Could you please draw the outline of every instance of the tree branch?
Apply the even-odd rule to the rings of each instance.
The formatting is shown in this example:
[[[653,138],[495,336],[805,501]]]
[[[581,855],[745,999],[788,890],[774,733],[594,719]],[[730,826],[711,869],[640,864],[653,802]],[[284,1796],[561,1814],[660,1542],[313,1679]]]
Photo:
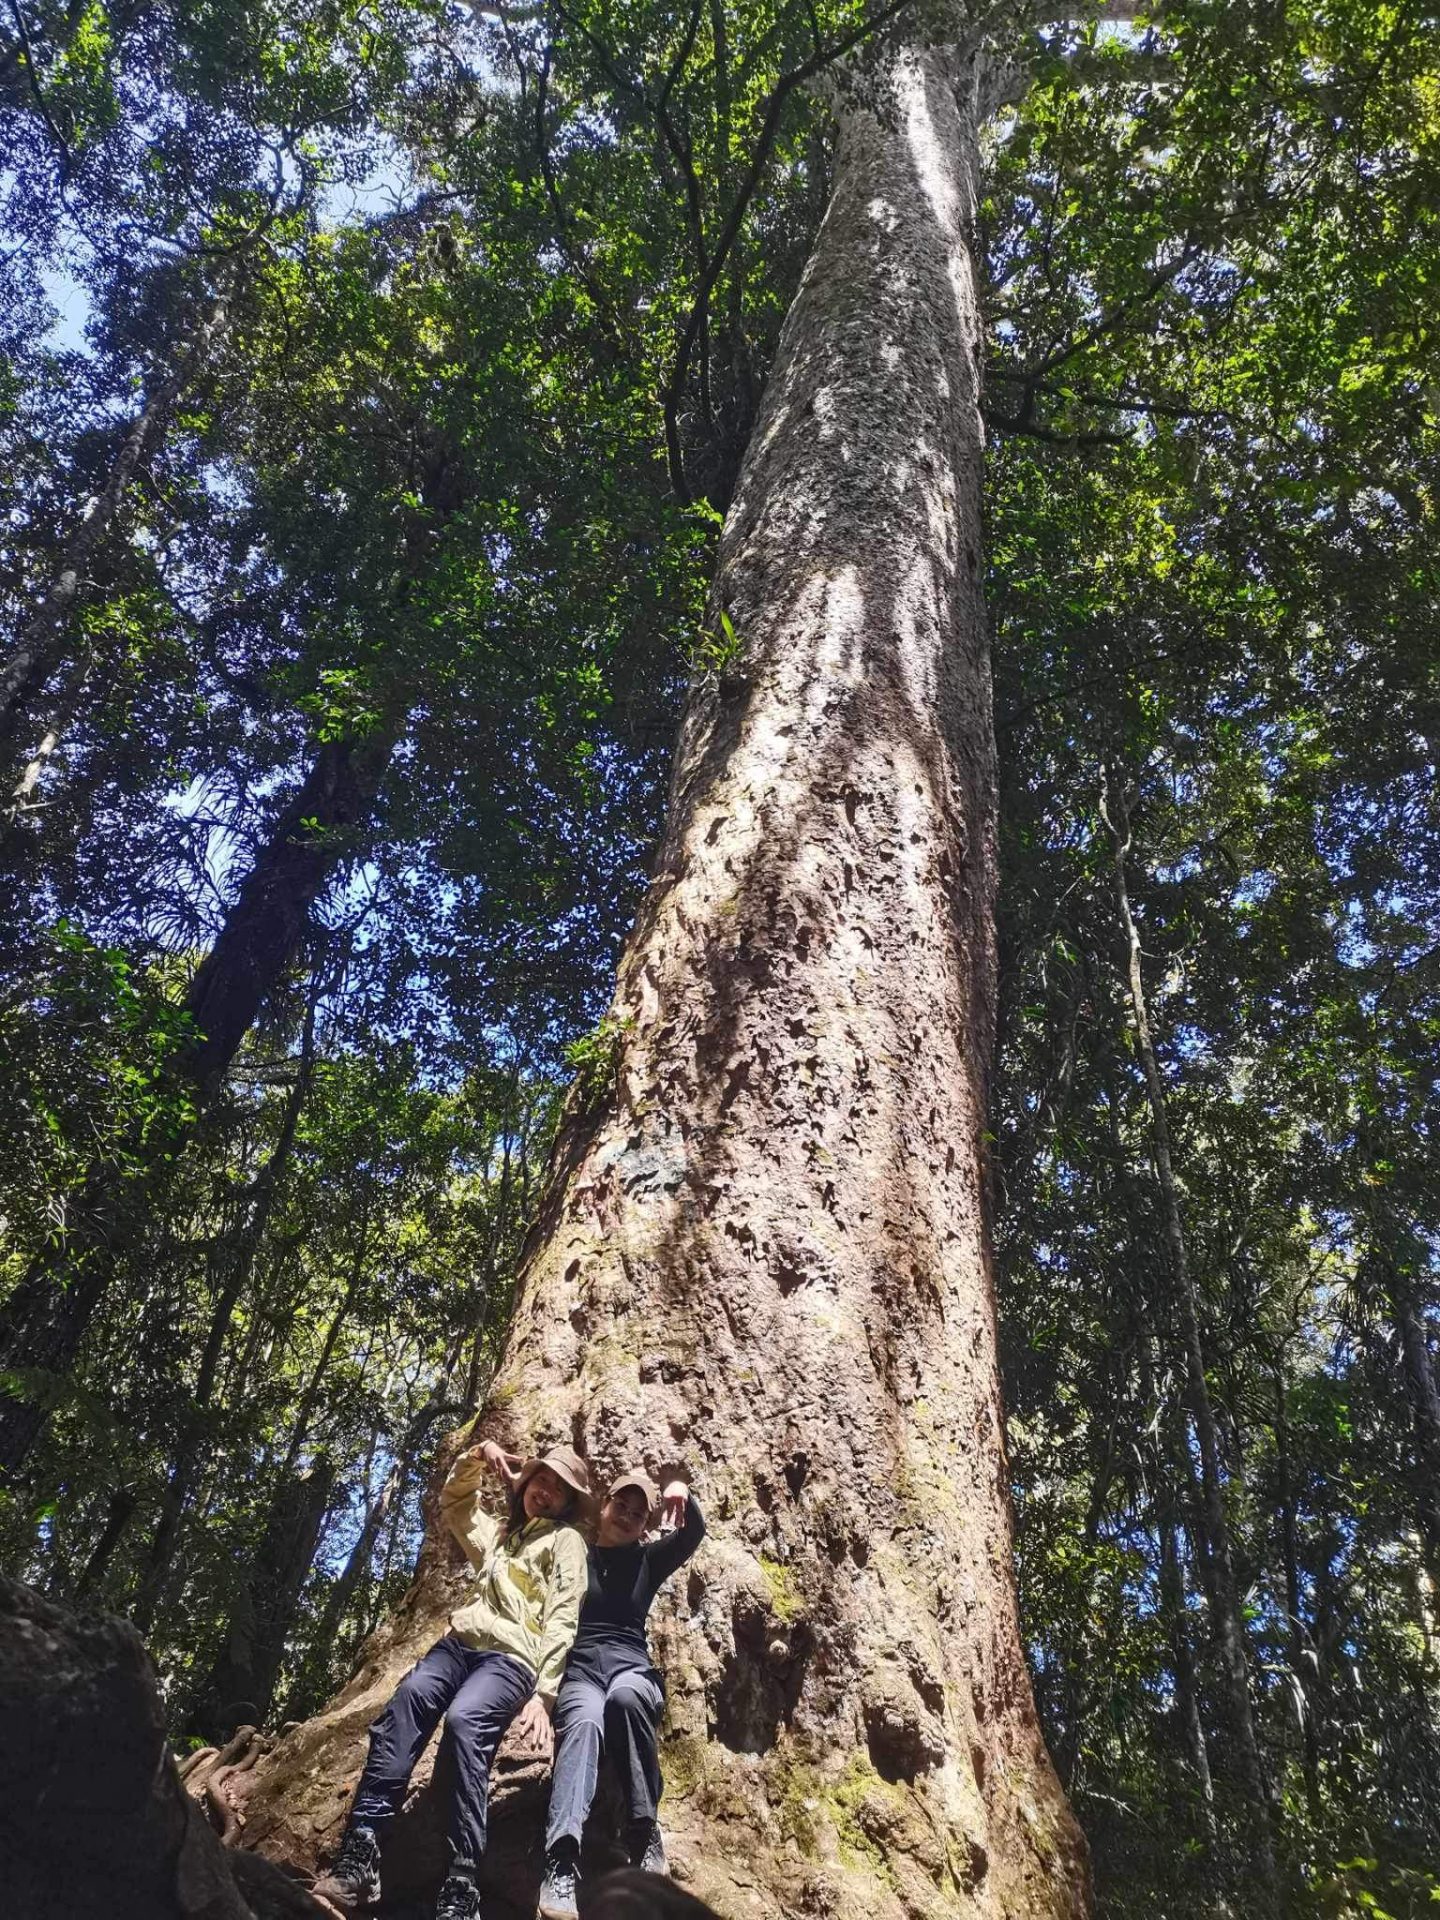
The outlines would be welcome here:
[[[1148,303],[1199,257],[1202,249],[1198,243],[1191,241],[1174,261],[1156,271],[1135,294],[1126,296],[1089,328],[1059,344],[1039,361],[1025,370],[1026,379],[1037,381],[1076,355],[1117,329],[1135,309]]]
[[[10,11],[15,27],[29,89],[38,111],[59,152],[58,185],[63,194],[72,175],[74,162],[70,146],[53,118],[41,87],[38,69],[23,12],[17,0],[10,0]]]
[[[1127,443],[1127,435],[1103,432],[1079,433],[1062,433],[1043,425],[1028,415],[1023,408],[1020,415],[1008,416],[985,406],[981,413],[987,425],[995,427],[1004,432],[1019,434],[1057,446],[1075,448],[1100,445],[1122,446]]]

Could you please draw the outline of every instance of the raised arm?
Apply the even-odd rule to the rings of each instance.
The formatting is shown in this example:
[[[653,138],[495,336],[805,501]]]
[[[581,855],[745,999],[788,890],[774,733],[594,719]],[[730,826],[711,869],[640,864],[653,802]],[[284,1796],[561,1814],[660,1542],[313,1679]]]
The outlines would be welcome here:
[[[482,1503],[482,1491],[491,1475],[504,1483],[508,1491],[518,1479],[518,1467],[524,1462],[501,1449],[491,1440],[465,1451],[457,1459],[440,1494],[441,1518],[448,1529],[459,1541],[473,1565],[482,1566],[494,1548],[503,1530],[503,1519],[486,1511]]]
[[[647,1563],[652,1585],[655,1589],[690,1559],[705,1536],[706,1527],[702,1512],[685,1482],[676,1479],[667,1484],[662,1495],[664,1521],[672,1526],[646,1548]]]

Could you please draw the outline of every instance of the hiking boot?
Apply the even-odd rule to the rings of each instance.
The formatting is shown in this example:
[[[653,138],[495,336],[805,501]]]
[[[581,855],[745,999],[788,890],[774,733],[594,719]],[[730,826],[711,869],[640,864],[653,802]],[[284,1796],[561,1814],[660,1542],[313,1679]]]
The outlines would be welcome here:
[[[627,1849],[631,1864],[642,1871],[668,1877],[668,1865],[662,1831],[657,1820],[631,1822],[626,1833]]]
[[[480,1890],[472,1871],[460,1866],[452,1866],[440,1890],[435,1910],[435,1920],[482,1920],[482,1906]]]
[[[545,1863],[545,1878],[540,1892],[538,1912],[541,1920],[575,1920],[578,1915],[578,1848],[573,1838],[558,1841],[547,1851]]]
[[[373,1828],[363,1824],[353,1824],[347,1828],[336,1856],[328,1871],[314,1886],[314,1893],[345,1912],[376,1903],[381,1895],[379,1840]]]

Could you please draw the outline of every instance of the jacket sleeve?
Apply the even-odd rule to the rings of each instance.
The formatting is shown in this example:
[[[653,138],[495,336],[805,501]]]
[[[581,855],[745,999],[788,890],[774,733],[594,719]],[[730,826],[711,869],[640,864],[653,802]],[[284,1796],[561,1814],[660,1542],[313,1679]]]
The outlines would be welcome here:
[[[553,1705],[568,1655],[578,1630],[580,1611],[588,1585],[588,1547],[582,1535],[573,1526],[560,1526],[554,1538],[551,1575],[541,1616],[539,1660],[535,1690],[547,1705]]]
[[[482,1567],[500,1536],[502,1521],[483,1510],[480,1491],[489,1471],[484,1461],[476,1455],[466,1453],[456,1462],[441,1492],[440,1499],[441,1516],[447,1528],[459,1541],[471,1562]]]
[[[692,1493],[687,1500],[684,1519],[680,1527],[650,1544],[646,1549],[648,1574],[652,1590],[657,1590],[660,1585],[691,1558],[706,1534],[706,1525],[700,1508]]]

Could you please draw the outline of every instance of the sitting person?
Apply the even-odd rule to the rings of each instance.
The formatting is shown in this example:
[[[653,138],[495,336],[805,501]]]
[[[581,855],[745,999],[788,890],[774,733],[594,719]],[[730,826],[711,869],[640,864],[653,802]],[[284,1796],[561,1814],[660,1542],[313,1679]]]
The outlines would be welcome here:
[[[556,1706],[554,1775],[546,1834],[546,1871],[538,1908],[545,1920],[572,1920],[576,1915],[581,1836],[596,1790],[600,1757],[606,1751],[619,1775],[628,1822],[625,1836],[632,1864],[654,1874],[667,1869],[657,1813],[662,1787],[658,1758],[658,1728],[664,1702],[664,1682],[649,1657],[644,1623],[659,1586],[691,1557],[705,1535],[704,1517],[683,1480],[670,1482],[663,1495],[665,1530],[647,1542],[641,1540],[662,1497],[642,1470],[623,1473],[611,1486],[601,1512],[597,1543],[590,1553],[588,1587]]]
[[[379,1900],[380,1837],[402,1798],[413,1767],[442,1716],[455,1767],[456,1795],[451,1814],[452,1863],[436,1905],[437,1920],[477,1920],[482,1908],[476,1875],[485,1848],[490,1766],[502,1738],[514,1719],[531,1748],[548,1753],[551,1738],[549,1719],[577,1625],[587,1579],[587,1542],[578,1527],[594,1524],[588,1467],[570,1448],[558,1447],[522,1462],[490,1441],[461,1453],[441,1493],[441,1516],[481,1575],[473,1600],[451,1616],[450,1629],[408,1673],[370,1729],[370,1750],[336,1859],[314,1892],[344,1911]],[[482,1510],[479,1488],[488,1467],[510,1489],[509,1511],[502,1519]]]

